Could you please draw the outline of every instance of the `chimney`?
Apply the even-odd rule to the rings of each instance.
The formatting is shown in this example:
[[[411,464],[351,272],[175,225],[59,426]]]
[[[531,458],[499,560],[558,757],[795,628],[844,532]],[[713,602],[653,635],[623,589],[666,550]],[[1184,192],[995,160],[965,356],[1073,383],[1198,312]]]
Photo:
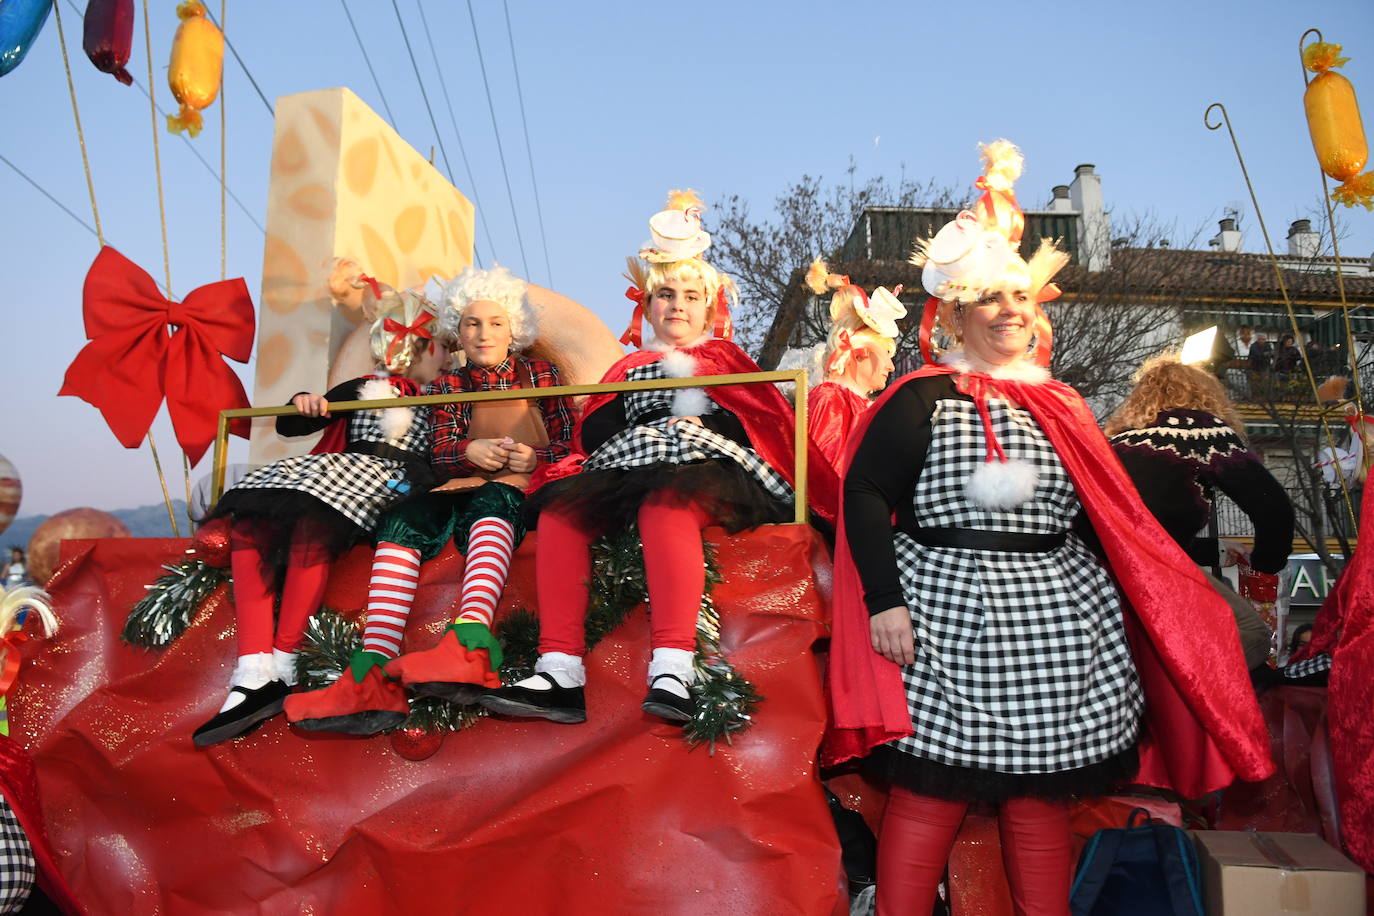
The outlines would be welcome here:
[[[1073,211],[1080,213],[1080,248],[1077,259],[1078,263],[1095,272],[1106,270],[1110,265],[1110,223],[1104,207],[1100,176],[1096,175],[1093,164],[1080,164],[1075,169],[1075,177],[1069,187],[1069,198]]]
[[[1209,245],[1213,248],[1225,252],[1241,252],[1242,234],[1237,228],[1235,217],[1227,217],[1219,221],[1219,234],[1209,241]]]
[[[1319,234],[1311,229],[1311,221],[1307,219],[1301,219],[1293,222],[1290,227],[1288,234],[1288,253],[1290,257],[1305,259],[1317,257],[1319,253],[1320,238]]]
[[[1070,188],[1066,185],[1057,185],[1052,190],[1052,197],[1048,209],[1052,212],[1073,212],[1074,207],[1070,197]]]

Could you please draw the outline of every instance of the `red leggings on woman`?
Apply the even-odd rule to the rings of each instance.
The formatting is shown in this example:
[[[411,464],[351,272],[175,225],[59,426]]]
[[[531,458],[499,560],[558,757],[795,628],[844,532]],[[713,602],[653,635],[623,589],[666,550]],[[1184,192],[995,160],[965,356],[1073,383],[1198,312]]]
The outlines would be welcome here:
[[[651,615],[651,648],[695,649],[695,628],[705,583],[704,557],[700,531],[713,521],[699,504],[674,492],[664,491],[650,496],[638,510],[638,526],[643,549]],[[536,586],[540,612],[540,653],[556,652],[581,656],[586,650],[585,625],[591,572],[590,543],[602,532],[590,531],[554,506],[543,511],[539,517],[536,559]]]
[[[230,533],[231,569],[233,575],[239,656],[271,652],[274,648],[284,651],[295,651],[303,641],[307,621],[319,608],[327,582],[331,556],[323,545],[311,519],[297,521],[291,533],[288,561],[277,624],[273,625],[275,594],[263,571],[263,556],[277,539],[276,523],[255,519],[234,520]]]
[[[952,846],[968,804],[920,795],[893,787],[884,816],[878,845],[877,916],[904,916],[929,914]],[[1067,804],[1030,798],[1004,800],[999,809],[999,829],[1005,867],[1017,916],[1064,916],[1068,913],[1072,862]]]

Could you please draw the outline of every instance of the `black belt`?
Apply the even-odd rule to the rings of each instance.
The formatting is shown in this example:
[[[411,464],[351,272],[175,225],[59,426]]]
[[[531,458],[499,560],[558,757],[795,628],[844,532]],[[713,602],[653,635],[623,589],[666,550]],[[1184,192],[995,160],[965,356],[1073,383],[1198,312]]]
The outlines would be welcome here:
[[[931,547],[938,547],[1019,552],[1049,552],[1066,544],[1068,530],[1050,534],[1035,534],[994,531],[964,528],[942,528],[920,527],[912,529],[902,529],[918,543]]]

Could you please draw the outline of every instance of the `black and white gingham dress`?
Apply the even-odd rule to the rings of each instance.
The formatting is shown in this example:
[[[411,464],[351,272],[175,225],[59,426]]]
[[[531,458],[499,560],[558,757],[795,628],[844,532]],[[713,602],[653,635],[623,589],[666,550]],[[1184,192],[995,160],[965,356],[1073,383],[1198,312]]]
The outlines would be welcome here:
[[[793,494],[790,484],[754,451],[729,438],[697,424],[682,422],[670,425],[675,390],[628,391],[623,395],[626,418],[629,424],[595,449],[584,464],[587,471],[638,468],[664,463],[678,465],[711,459],[725,459],[735,462],[771,496],[782,502],[792,502]],[[630,369],[626,374],[626,381],[666,378],[661,360]],[[713,401],[707,412],[716,410]]]
[[[374,529],[382,512],[409,491],[407,465],[400,460],[353,452],[295,456],[279,460],[252,471],[225,494],[223,506],[231,507],[237,491],[268,489],[287,489],[317,499],[366,532]],[[346,436],[350,447],[363,442],[384,445],[419,456],[427,455],[429,444],[429,407],[391,409],[414,411],[410,425],[403,435],[390,440],[383,431],[381,421],[384,410],[355,411],[348,415]]]
[[[915,734],[890,744],[897,750],[946,765],[1015,774],[1053,773],[1093,765],[1130,749],[1135,742],[1144,700],[1126,641],[1118,595],[1106,572],[1072,532],[1062,547],[1042,553],[928,547],[899,531],[894,537],[901,583],[915,629],[916,660],[902,670]],[[913,497],[919,526],[1055,535],[1068,529],[1081,508],[1073,486],[1047,439],[1027,411],[990,398],[988,404],[995,433],[1008,457],[1034,463],[1040,477],[1032,500],[1012,510],[988,510],[970,503],[964,493],[965,482],[987,454],[982,427],[973,402],[943,397],[931,417],[932,439]]]
[[[32,848],[29,840],[7,800],[0,796],[0,913],[20,912],[30,895],[36,878],[36,866]]]

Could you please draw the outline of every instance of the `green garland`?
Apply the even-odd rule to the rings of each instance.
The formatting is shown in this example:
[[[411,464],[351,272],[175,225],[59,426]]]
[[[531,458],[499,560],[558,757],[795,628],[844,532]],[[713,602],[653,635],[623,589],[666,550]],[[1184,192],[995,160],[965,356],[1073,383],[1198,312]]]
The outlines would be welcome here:
[[[188,559],[174,565],[164,565],[165,574],[147,588],[149,592],[131,609],[120,636],[127,644],[148,648],[161,648],[168,645],[183,633],[206,598],[218,587],[230,579],[226,570],[211,566],[198,559]]]
[[[724,656],[720,646],[720,619],[710,595],[721,579],[714,545],[705,544],[705,587],[696,628],[696,680],[691,689],[697,712],[682,732],[690,748],[705,744],[711,754],[720,740],[728,742],[751,725],[753,713],[762,699],[752,684],[739,674]],[[592,575],[586,627],[586,645],[589,651],[621,625],[631,610],[648,599],[641,543],[636,529],[632,527],[613,536],[598,539],[592,546]],[[132,610],[122,635],[131,644],[153,647],[165,646],[182,633],[205,598],[228,577],[227,573],[194,559],[164,568],[168,571]],[[309,621],[297,662],[299,683],[307,690],[327,687],[347,668],[353,652],[361,647],[361,625],[325,607]],[[504,647],[505,659],[500,674],[504,683],[513,683],[531,675],[537,655],[540,622],[526,609],[518,608],[496,623],[495,633]],[[486,712],[475,706],[457,706],[432,698],[411,699],[411,715],[401,727],[453,732],[471,725]]]

